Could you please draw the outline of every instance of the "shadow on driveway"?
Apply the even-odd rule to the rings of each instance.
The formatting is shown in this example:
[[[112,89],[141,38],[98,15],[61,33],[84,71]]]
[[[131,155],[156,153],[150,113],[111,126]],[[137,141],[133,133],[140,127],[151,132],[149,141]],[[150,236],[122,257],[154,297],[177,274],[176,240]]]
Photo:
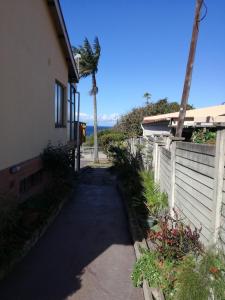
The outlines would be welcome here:
[[[60,300],[64,299],[85,300],[136,300],[143,299],[142,290],[132,287],[130,276],[135,259],[134,252],[127,226],[127,222],[122,203],[117,191],[115,179],[106,168],[94,168],[88,170],[81,175],[80,182],[71,200],[67,203],[54,223],[43,237],[22,262],[18,264],[9,276],[0,283],[0,300]]]

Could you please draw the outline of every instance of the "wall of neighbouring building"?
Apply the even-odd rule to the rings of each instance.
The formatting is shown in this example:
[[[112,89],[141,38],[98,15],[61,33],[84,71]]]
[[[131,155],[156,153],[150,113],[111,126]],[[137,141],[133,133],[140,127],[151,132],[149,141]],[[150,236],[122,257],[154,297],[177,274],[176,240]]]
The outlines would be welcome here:
[[[166,122],[156,123],[150,123],[142,124],[143,131],[143,135],[144,137],[160,135],[167,136],[170,134],[171,129],[172,128],[168,127],[169,123],[167,120]]]

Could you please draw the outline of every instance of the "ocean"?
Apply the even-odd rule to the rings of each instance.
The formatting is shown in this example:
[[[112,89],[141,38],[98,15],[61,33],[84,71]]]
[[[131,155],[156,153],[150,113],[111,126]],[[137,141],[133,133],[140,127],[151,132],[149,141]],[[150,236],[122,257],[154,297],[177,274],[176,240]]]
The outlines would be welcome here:
[[[92,126],[87,126],[86,129],[86,136],[88,136],[93,135],[94,131],[94,127]],[[112,128],[113,127],[105,126],[98,126],[98,131],[100,131]]]

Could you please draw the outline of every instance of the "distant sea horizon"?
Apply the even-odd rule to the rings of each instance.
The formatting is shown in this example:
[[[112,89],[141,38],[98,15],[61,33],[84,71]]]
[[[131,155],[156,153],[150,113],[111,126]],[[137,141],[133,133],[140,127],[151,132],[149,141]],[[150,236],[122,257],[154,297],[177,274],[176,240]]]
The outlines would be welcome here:
[[[93,135],[94,131],[94,126],[86,126],[86,136],[88,136]],[[100,131],[112,128],[112,126],[98,126],[98,131]]]

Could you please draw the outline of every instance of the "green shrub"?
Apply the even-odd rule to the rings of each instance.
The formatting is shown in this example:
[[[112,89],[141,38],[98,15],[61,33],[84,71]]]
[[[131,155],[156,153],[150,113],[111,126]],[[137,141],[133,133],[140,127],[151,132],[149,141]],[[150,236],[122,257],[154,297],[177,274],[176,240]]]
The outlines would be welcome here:
[[[131,276],[134,286],[142,286],[144,278],[147,281],[150,287],[159,288],[163,291],[166,299],[177,300],[225,300],[225,265],[224,254],[219,253],[217,254],[210,250],[206,251],[202,256],[196,256],[190,253],[181,260],[176,260],[162,259],[158,252],[155,252],[147,250],[142,250],[142,255],[135,265]]]
[[[109,131],[102,134],[100,135],[99,140],[99,144],[103,149],[107,154],[109,148],[112,144],[124,141],[126,137],[123,133],[114,131]]]
[[[98,146],[102,148],[107,154],[108,149],[111,144],[124,141],[126,139],[126,135],[124,133],[117,131],[113,129],[106,129],[98,132]],[[94,145],[94,136],[92,135],[86,138],[85,146],[93,147]]]
[[[176,278],[176,271],[178,263],[168,260],[161,260],[156,252],[151,251],[147,250],[144,250],[140,259],[136,262],[131,276],[134,286],[139,287],[143,284],[144,278],[148,283],[150,287],[163,289],[162,290],[168,299],[172,297],[173,293],[174,282]]]
[[[178,217],[174,218],[169,215],[165,215],[159,219],[158,225],[152,228],[149,233],[149,237],[155,245],[156,251],[160,254],[162,258],[177,260],[177,259],[181,259],[186,255],[191,252],[197,255],[201,254],[203,251],[203,246],[199,240],[200,236],[200,231],[196,227],[193,231],[189,226],[184,224]]]
[[[204,128],[202,129],[195,129],[197,130],[193,131],[192,136],[191,138],[192,142],[200,144],[206,143],[209,144],[215,144],[216,140],[216,132],[208,129],[204,129]]]
[[[142,195],[142,187],[139,172],[142,168],[142,161],[140,156],[140,152],[137,152],[135,156],[131,154],[127,145],[121,144],[116,146],[112,144],[109,148],[109,152],[114,164],[114,166],[117,171],[127,197],[129,205],[134,208],[137,214],[145,218],[147,214],[147,210],[144,202],[144,198]]]
[[[51,173],[54,179],[66,179],[71,176],[73,172],[74,160],[74,153],[72,149],[66,147],[61,145],[55,146],[49,144],[44,150],[41,156],[44,166],[45,170],[46,170]]]
[[[220,253],[217,254],[209,249],[201,258],[196,259],[196,257],[192,255],[187,256],[183,261],[178,270],[176,283],[175,286],[176,293],[175,298],[177,300],[225,300],[225,263],[224,256]]]
[[[145,171],[140,171],[140,176],[142,180],[143,191],[143,195],[145,199],[146,206],[149,211],[150,215],[157,217],[161,214],[160,213],[168,207],[168,198],[166,193],[161,193],[159,184],[155,183],[154,181],[154,177],[152,173]]]

